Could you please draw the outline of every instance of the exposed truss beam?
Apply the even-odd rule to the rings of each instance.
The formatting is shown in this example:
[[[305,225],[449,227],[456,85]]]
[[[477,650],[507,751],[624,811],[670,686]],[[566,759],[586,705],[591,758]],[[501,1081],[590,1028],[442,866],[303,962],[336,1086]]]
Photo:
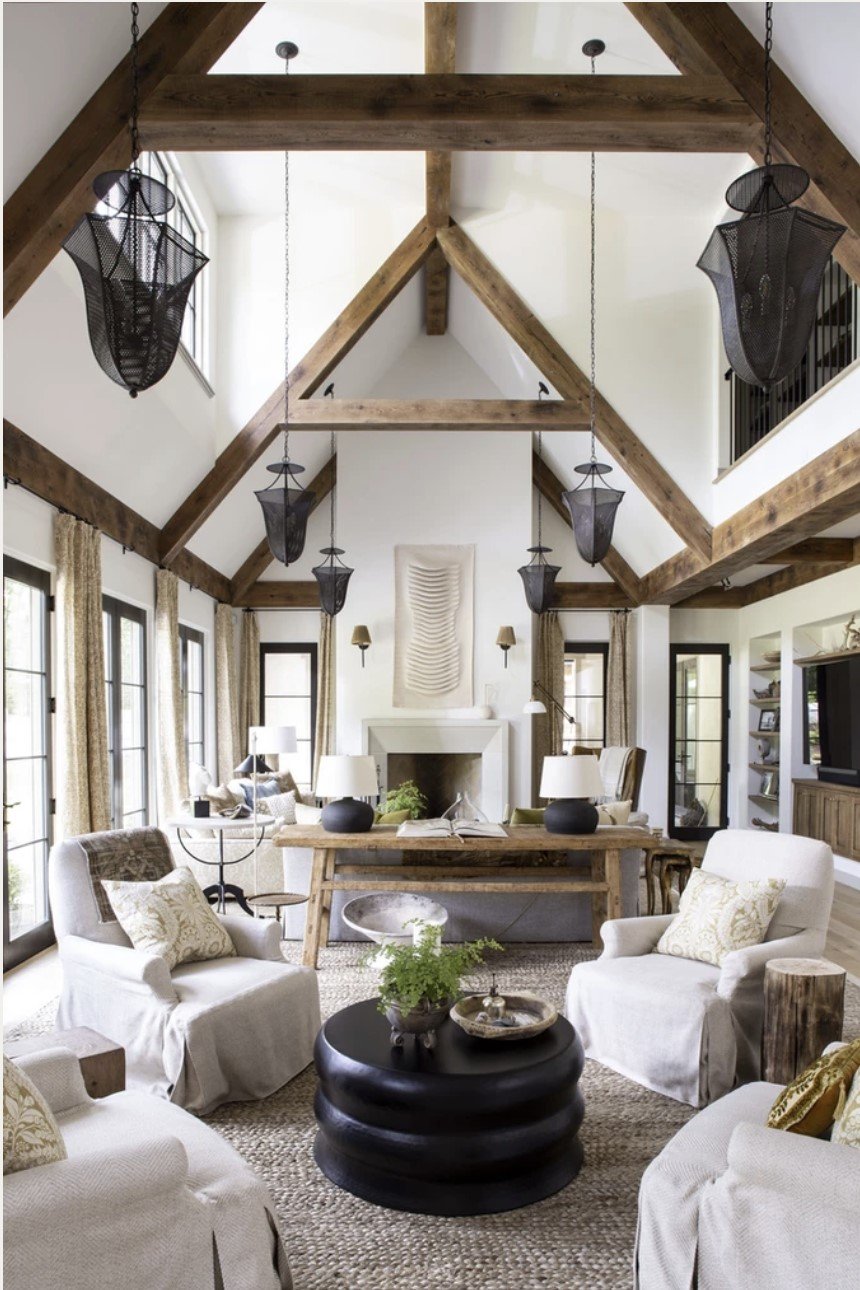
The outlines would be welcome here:
[[[264,538],[240,567],[231,582],[231,601],[235,606],[244,603],[242,599],[273,560],[267,539]],[[336,484],[337,466],[336,453],[325,464],[308,485],[309,490],[314,494],[314,502],[310,511],[311,515],[329,495]]]
[[[366,399],[344,400],[314,398],[291,402],[291,423],[298,428],[341,431],[364,430],[532,431],[579,431],[587,429],[587,421],[578,405],[558,400],[506,400],[424,399],[411,401]]]
[[[95,206],[91,183],[100,172],[129,165],[130,157],[128,122],[131,92],[130,55],[126,55],[11,197],[4,206],[4,315],[8,313],[59,250],[64,239],[80,217]],[[258,3],[169,3],[140,40],[140,90],[142,107],[169,72],[204,73],[211,67],[263,5]]]
[[[635,607],[635,603],[616,583],[584,582],[575,583],[557,583],[553,600],[553,608],[560,610],[593,609],[619,609]]]
[[[833,253],[853,279],[860,282],[860,165],[776,64],[772,67],[774,140],[774,159],[800,165],[811,175],[812,183],[801,204],[826,217],[847,224],[847,230]],[[754,111],[760,122],[764,119],[762,47],[727,3],[635,3],[626,5],[681,72],[696,77],[718,73]],[[762,127],[758,128],[748,150],[758,165],[763,161]]]
[[[263,609],[299,609],[303,608],[318,609],[320,605],[318,584],[316,580],[304,581],[271,581],[256,581],[247,591],[233,602],[236,607]]]
[[[764,558],[760,563],[769,564],[850,564],[854,562],[854,540],[850,538],[815,537],[806,539]]]
[[[457,4],[435,1],[424,5],[425,35],[425,72],[430,74],[455,72]],[[425,162],[426,209],[428,225],[434,229],[447,226],[450,218],[452,161],[450,151],[427,151]],[[428,259],[425,269],[425,327],[428,335],[443,335],[447,329],[449,267],[440,249],[436,247]]]
[[[312,394],[379,316],[426,259],[433,245],[433,235],[423,219],[388,258],[289,375],[291,397],[302,399]],[[193,535],[269,446],[277,435],[283,413],[284,387],[283,382],[218,457],[213,467],[180,506],[162,531],[161,544],[162,561],[171,565]]]
[[[839,571],[845,567],[860,564],[860,540],[849,540],[853,548],[852,559],[839,565],[807,563],[792,565],[742,586],[725,588],[711,587],[679,602],[675,608],[741,608],[798,587],[803,586]]]
[[[8,421],[4,421],[4,475],[51,505],[68,512],[92,525],[117,542],[155,565],[159,564],[159,528]],[[231,590],[229,580],[201,559],[186,550],[172,567],[179,577],[217,600],[229,603]]]
[[[585,416],[588,405],[588,379],[497,270],[459,226],[453,225],[448,229],[438,231],[437,238],[451,264],[538,369],[565,399],[577,404]],[[711,527],[672,478],[599,391],[596,400],[597,433],[600,441],[680,537],[703,557],[711,558]]]
[[[624,151],[747,151],[759,133],[756,114],[722,78],[659,76],[476,75],[456,73],[443,75],[180,75],[169,77],[147,103],[140,125],[142,143],[149,149],[186,151],[345,150],[415,150]]]

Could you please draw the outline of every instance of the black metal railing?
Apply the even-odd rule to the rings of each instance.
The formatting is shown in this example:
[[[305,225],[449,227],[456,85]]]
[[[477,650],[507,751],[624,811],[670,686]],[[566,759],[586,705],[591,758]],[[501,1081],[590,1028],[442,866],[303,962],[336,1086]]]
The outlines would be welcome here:
[[[730,369],[725,375],[730,387],[731,463],[735,462],[771,430],[805,402],[852,362],[858,356],[858,287],[832,256],[821,283],[816,321],[813,327],[806,353],[796,369],[777,386],[769,390],[746,384]]]

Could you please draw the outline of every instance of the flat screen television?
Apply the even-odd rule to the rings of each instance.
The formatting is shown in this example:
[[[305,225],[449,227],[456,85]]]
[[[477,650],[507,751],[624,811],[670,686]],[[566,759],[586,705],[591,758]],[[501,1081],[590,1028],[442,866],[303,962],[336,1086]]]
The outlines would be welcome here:
[[[820,780],[860,786],[860,655],[805,667],[804,672],[805,714],[804,731],[804,756],[807,763],[818,764]]]

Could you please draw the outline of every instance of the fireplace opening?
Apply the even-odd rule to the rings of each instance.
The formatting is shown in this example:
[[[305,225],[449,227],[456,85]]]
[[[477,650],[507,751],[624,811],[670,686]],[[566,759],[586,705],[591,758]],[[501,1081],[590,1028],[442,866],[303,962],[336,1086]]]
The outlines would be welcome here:
[[[475,807],[481,808],[482,753],[428,753],[388,752],[386,781],[390,790],[406,780],[414,780],[428,801],[427,814],[429,818],[439,817],[453,804],[459,794],[468,795]]]

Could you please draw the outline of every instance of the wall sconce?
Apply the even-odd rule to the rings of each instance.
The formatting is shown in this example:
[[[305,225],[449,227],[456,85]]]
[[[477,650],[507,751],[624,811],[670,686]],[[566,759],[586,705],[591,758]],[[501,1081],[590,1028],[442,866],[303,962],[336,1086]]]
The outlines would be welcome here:
[[[354,628],[351,640],[351,644],[358,647],[361,652],[362,669],[365,665],[365,654],[372,642],[368,628],[364,625],[359,625]]]
[[[499,629],[496,641],[497,646],[501,648],[504,654],[504,665],[506,670],[508,665],[508,652],[512,647],[516,645],[516,639],[513,627],[509,626],[504,626]]]

